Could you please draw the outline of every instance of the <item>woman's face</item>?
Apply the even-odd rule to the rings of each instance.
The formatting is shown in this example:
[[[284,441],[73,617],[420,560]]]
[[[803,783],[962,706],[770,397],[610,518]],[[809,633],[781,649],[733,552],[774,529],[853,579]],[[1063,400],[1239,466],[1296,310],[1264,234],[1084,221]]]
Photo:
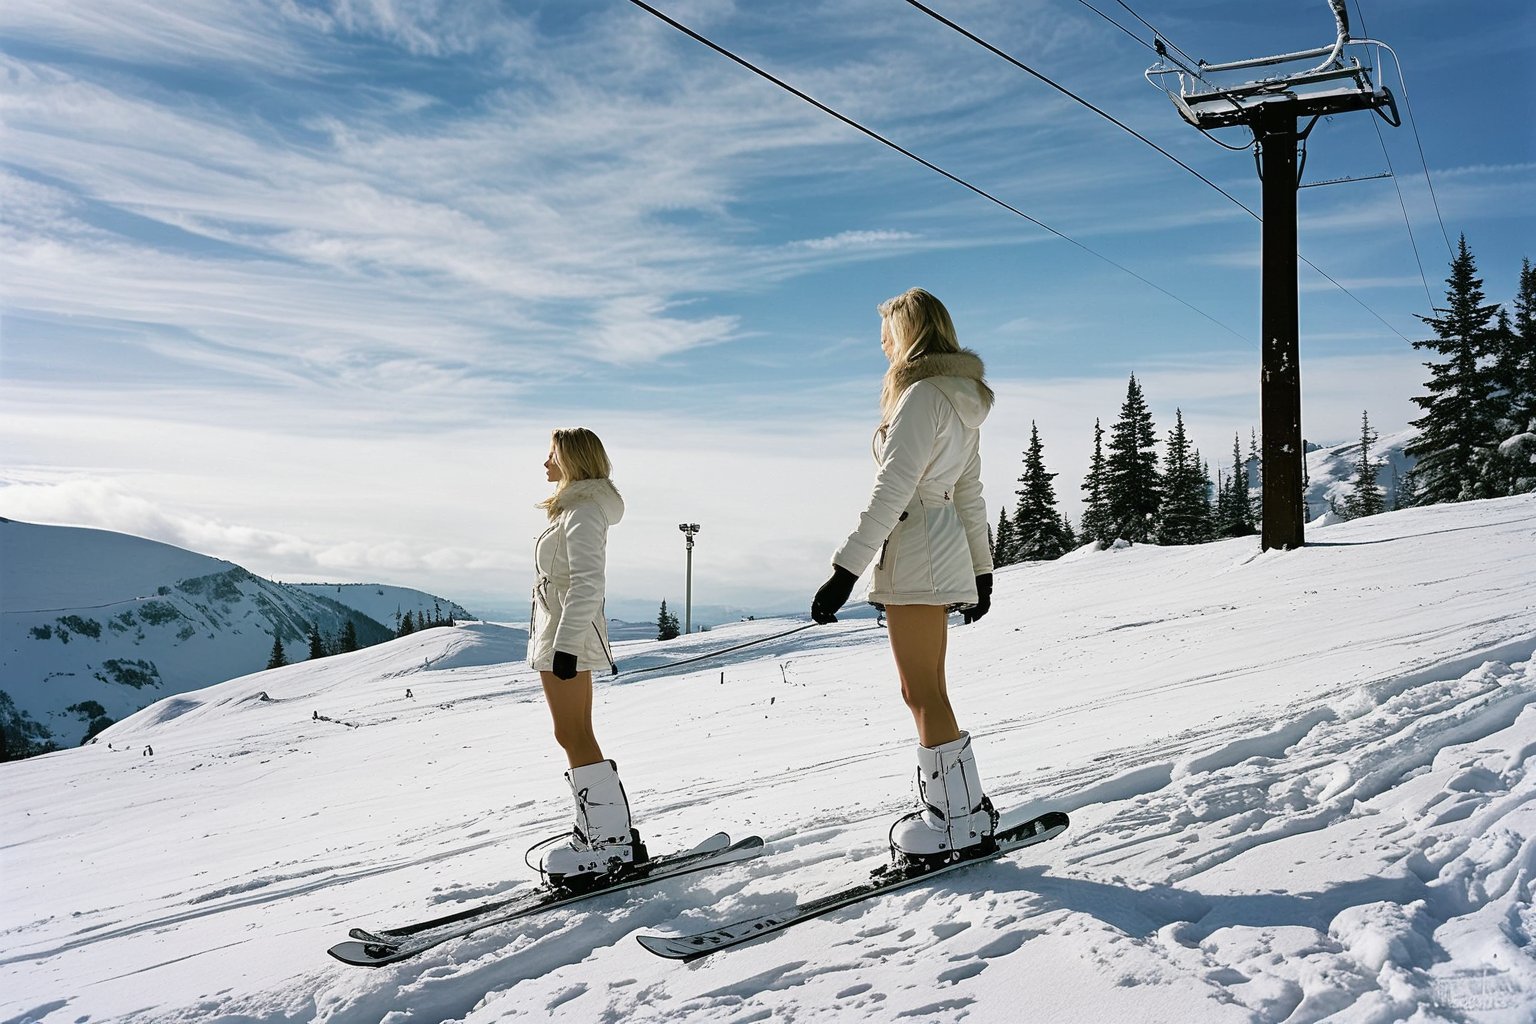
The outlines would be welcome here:
[[[552,447],[544,463],[548,482],[557,482],[561,480],[563,475],[557,460],[555,451]]]
[[[894,340],[891,333],[890,323],[888,319],[882,318],[881,325],[881,348],[888,361],[893,360],[894,344]]]

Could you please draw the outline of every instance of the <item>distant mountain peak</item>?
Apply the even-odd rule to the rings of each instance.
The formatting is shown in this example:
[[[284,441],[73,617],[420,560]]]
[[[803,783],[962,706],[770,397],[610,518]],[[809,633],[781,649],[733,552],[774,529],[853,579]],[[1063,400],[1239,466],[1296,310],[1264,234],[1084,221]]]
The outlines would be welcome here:
[[[313,633],[335,647],[345,634],[363,648],[394,638],[397,613],[467,619],[469,615],[458,603],[408,588],[375,584],[292,585],[265,579],[232,562],[139,537],[97,529],[31,524],[0,518],[0,724],[9,757],[76,745],[112,722],[166,697],[264,669],[279,641],[289,662],[307,660]]]

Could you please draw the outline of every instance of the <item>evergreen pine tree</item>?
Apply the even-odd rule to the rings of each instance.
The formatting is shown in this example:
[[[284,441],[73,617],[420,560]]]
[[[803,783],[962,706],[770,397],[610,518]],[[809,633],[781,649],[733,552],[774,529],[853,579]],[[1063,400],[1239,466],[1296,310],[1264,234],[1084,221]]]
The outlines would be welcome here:
[[[1227,475],[1218,468],[1216,482],[1216,498],[1212,518],[1212,536],[1219,538],[1233,535],[1230,528],[1233,521],[1231,491]]]
[[[1046,472],[1043,459],[1043,448],[1036,425],[1032,422],[1030,445],[1025,454],[1024,471],[1018,481],[1022,486],[1016,493],[1018,500],[1013,519],[1015,561],[1032,560],[1054,560],[1070,550],[1071,537],[1058,512],[1052,479],[1058,474]]]
[[[1203,540],[1208,541],[1217,537],[1213,501],[1216,491],[1211,478],[1209,461],[1204,459],[1196,449],[1195,454],[1196,461],[1199,465],[1199,478],[1202,496],[1206,509],[1206,520]]]
[[[1176,424],[1169,436],[1163,481],[1162,503],[1159,511],[1156,538],[1159,544],[1192,544],[1202,542],[1207,537],[1210,511],[1206,496],[1206,482],[1199,466],[1198,455],[1191,450],[1180,410],[1176,410]]]
[[[349,619],[346,623],[340,638],[338,646],[340,651],[344,653],[355,651],[359,649],[359,641],[354,622]]]
[[[1229,497],[1231,518],[1227,530],[1227,536],[1247,536],[1255,533],[1262,516],[1261,508],[1255,508],[1261,504],[1261,495],[1253,485],[1253,475],[1259,464],[1251,458],[1244,458],[1241,451],[1239,435],[1234,435],[1233,466]],[[1251,438],[1251,449],[1255,440]]]
[[[1518,354],[1514,375],[1517,382],[1516,395],[1516,408],[1519,418],[1536,422],[1536,269],[1527,258],[1522,265],[1517,294],[1513,302],[1514,310],[1513,324]]]
[[[417,629],[414,613],[412,610],[408,610],[402,619],[397,634],[398,637],[403,637],[414,633]]]
[[[1367,412],[1362,412],[1361,452],[1356,465],[1353,491],[1344,499],[1343,514],[1350,519],[1373,515],[1385,511],[1385,498],[1377,482],[1383,464],[1371,459],[1371,447],[1377,439],[1376,433],[1370,429]]]
[[[1412,507],[1419,504],[1419,480],[1416,467],[1408,470],[1402,475],[1398,482],[1398,486],[1394,494],[1394,506],[1399,509]]]
[[[1256,430],[1251,429],[1249,454],[1242,476],[1242,492],[1246,499],[1245,520],[1250,532],[1260,532],[1263,522],[1264,479],[1263,472],[1263,461]]]
[[[1488,341],[1486,413],[1494,425],[1496,439],[1502,439],[1513,424],[1518,393],[1520,389],[1519,372],[1520,356],[1516,334],[1507,309],[1500,306],[1496,313]]]
[[[311,660],[325,657],[328,653],[324,638],[319,631],[318,626],[311,624],[308,636],[308,656]]]
[[[1106,465],[1103,449],[1103,430],[1100,422],[1096,417],[1093,452],[1088,473],[1081,487],[1085,497],[1084,509],[1080,524],[1082,542],[1103,545],[1111,539],[1108,535],[1108,515],[1105,497]]]
[[[1218,471],[1217,493],[1212,525],[1212,534],[1216,537],[1232,537],[1245,535],[1250,532],[1246,524],[1247,514],[1247,489],[1240,481],[1245,475],[1238,435],[1234,435],[1233,462],[1230,471],[1224,474]]]
[[[662,600],[657,623],[658,633],[657,640],[668,640],[676,638],[680,635],[679,621],[675,615],[668,612],[666,601]]]
[[[1424,363],[1432,376],[1424,385],[1431,394],[1412,398],[1425,414],[1411,423],[1420,433],[1405,451],[1418,458],[1416,500],[1420,505],[1491,497],[1489,462],[1493,459],[1494,437],[1487,403],[1491,382],[1482,361],[1492,346],[1492,324],[1498,307],[1486,302],[1473,257],[1462,234],[1447,282],[1447,306],[1437,309],[1438,316],[1419,317],[1435,331],[1435,339],[1412,342],[1414,349],[1429,349],[1445,361]]]
[[[274,633],[274,641],[272,650],[266,668],[270,669],[282,667],[289,664],[281,640],[280,635]]]
[[[998,567],[1013,564],[1017,561],[1015,554],[1015,534],[1013,525],[1008,516],[1006,507],[999,509],[999,517],[996,529],[993,533],[993,544],[992,549],[994,566]]]
[[[1126,398],[1119,418],[1113,426],[1105,468],[1106,477],[1104,486],[1107,521],[1111,535],[1133,542],[1144,542],[1155,534],[1156,518],[1162,495],[1162,483],[1157,464],[1155,428],[1140,387],[1133,374],[1130,378]]]
[[[1500,311],[1496,346],[1491,371],[1502,398],[1496,413],[1494,439],[1497,445],[1495,494],[1509,495],[1536,491],[1536,271],[1528,259],[1523,261],[1512,321],[1505,311]]]

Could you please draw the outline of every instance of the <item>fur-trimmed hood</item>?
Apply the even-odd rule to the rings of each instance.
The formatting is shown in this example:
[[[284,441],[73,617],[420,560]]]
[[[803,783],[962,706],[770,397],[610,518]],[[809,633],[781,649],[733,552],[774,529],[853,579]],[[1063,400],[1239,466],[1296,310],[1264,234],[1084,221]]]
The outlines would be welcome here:
[[[616,524],[622,519],[625,509],[623,499],[609,478],[574,481],[561,489],[549,509],[551,519],[580,504],[591,503],[598,505],[605,515],[610,526]]]
[[[984,364],[976,353],[966,348],[954,353],[930,353],[891,368],[887,371],[882,390],[882,420],[888,422],[902,396],[913,385],[923,380],[931,380],[947,396],[966,428],[977,429],[991,410],[996,396],[984,380]]]

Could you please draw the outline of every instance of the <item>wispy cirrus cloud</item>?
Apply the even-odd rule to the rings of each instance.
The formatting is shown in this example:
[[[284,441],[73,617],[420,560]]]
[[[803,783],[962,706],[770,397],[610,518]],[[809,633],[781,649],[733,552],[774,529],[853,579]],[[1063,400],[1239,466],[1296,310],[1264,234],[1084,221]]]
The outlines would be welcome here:
[[[856,230],[841,232],[832,236],[801,240],[790,243],[790,248],[800,248],[816,252],[831,252],[852,249],[867,249],[873,247],[917,241],[921,236],[913,232],[900,230]]]

